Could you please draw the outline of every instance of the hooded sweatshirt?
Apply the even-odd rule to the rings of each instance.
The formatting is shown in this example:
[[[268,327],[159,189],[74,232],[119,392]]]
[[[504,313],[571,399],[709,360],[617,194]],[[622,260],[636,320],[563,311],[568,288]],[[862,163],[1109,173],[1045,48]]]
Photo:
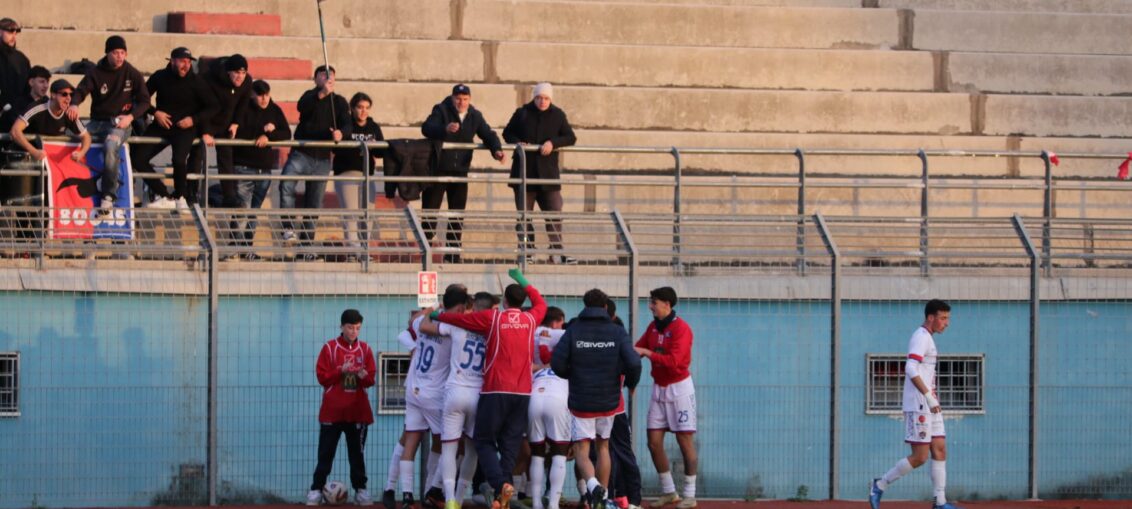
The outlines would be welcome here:
[[[127,61],[117,69],[112,69],[106,57],[102,57],[94,68],[88,71],[75,90],[72,105],[80,105],[88,96],[92,99],[91,120],[110,120],[120,115],[129,114],[138,119],[149,110],[150,96],[142,74]]]

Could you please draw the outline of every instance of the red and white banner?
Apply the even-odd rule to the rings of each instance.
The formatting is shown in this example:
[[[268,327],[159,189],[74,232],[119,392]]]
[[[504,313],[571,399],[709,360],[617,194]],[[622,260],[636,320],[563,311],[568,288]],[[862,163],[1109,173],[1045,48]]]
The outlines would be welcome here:
[[[47,156],[43,163],[47,166],[47,186],[51,209],[48,237],[59,239],[93,239],[106,238],[124,240],[133,239],[132,180],[127,146],[123,145],[119,153],[119,188],[116,194],[114,205],[109,214],[102,216],[94,213],[100,203],[102,194],[99,187],[103,171],[103,146],[99,144],[92,145],[84,161],[74,161],[70,156],[80,145],[76,143],[46,142],[42,146]]]

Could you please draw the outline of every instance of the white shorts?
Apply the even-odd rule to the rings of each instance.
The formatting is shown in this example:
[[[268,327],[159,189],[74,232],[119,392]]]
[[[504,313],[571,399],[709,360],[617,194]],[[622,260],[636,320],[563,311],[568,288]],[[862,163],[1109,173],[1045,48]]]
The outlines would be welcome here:
[[[696,429],[697,418],[694,386],[691,377],[682,381],[666,386],[654,385],[649,404],[646,430],[663,430],[678,433],[694,433]]]
[[[548,440],[555,443],[568,444],[571,440],[572,415],[568,412],[567,398],[535,393],[530,398],[528,414],[529,422],[528,438],[530,443],[535,444]]]
[[[480,393],[480,388],[464,387],[450,387],[446,395],[443,408],[441,441],[455,441],[460,439],[462,435],[469,437],[474,436],[474,428],[477,405]]]
[[[588,418],[572,416],[572,441],[592,440],[598,438],[604,440],[608,440],[610,436],[615,416],[598,417]]]
[[[406,399],[405,424],[405,430],[410,432],[429,431],[435,434],[442,433],[442,416],[443,402],[435,402],[410,395]]]
[[[943,438],[946,436],[942,413],[918,412],[909,412],[904,412],[905,422],[905,442],[912,444],[929,444],[933,438]]]

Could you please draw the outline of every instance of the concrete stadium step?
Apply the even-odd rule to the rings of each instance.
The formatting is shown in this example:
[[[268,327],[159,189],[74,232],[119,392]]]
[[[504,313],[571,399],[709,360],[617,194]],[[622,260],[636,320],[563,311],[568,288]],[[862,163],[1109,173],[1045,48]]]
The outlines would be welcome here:
[[[946,50],[975,52],[1122,55],[1132,54],[1132,40],[1123,34],[1132,21],[1132,14],[1069,14],[1053,13],[916,10],[914,14],[914,26],[911,36],[912,48],[922,50]]]
[[[957,91],[999,93],[1089,95],[1123,95],[1129,91],[1127,77],[1132,75],[1132,56],[1114,55],[1079,55],[947,52],[945,60],[946,91]]]
[[[501,82],[527,82],[550,81],[556,84],[594,84],[608,86],[659,86],[825,90],[877,90],[930,91],[934,88],[935,57],[929,52],[856,50],[775,49],[668,46],[649,46],[548,43],[503,42],[497,45],[493,60],[494,74]]]
[[[367,39],[342,39],[328,41],[328,54],[341,79],[473,82],[484,81],[484,60],[483,43],[467,41],[426,41]],[[142,72],[148,74],[167,65],[168,52],[179,46],[186,46],[197,55],[226,55],[238,52],[248,57],[291,57],[320,63],[324,60],[318,37],[224,36],[185,34],[133,33],[123,34],[130,49],[129,61]],[[19,44],[32,62],[54,69],[85,57],[95,61],[101,58],[107,32],[42,30],[25,30]]]
[[[900,15],[893,9],[858,9],[787,7],[746,7],[636,3],[557,2],[534,0],[467,0],[462,13],[462,29],[457,38],[504,41],[571,42],[619,44],[800,48],[894,48],[900,44]]]
[[[1091,13],[1132,13],[1132,4],[1126,0],[1074,0],[1070,1],[1060,0],[878,0],[878,7],[885,8],[923,9],[948,10],[1040,12]]]
[[[249,72],[257,79],[274,80],[307,80],[312,79],[315,66],[310,60],[302,59],[247,56]],[[198,69],[208,65],[210,61],[219,56],[202,56],[198,65]]]
[[[167,24],[166,31],[170,33],[215,34],[253,35],[274,36],[282,35],[280,16],[273,14],[233,13],[191,12],[170,12],[167,16]]]

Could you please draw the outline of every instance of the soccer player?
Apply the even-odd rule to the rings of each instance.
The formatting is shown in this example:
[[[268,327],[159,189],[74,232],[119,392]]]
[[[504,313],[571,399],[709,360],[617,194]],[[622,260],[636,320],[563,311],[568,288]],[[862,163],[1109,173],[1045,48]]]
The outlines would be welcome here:
[[[647,415],[647,435],[648,447],[660,479],[662,495],[653,505],[657,507],[677,502],[677,509],[693,509],[697,504],[695,497],[698,457],[694,442],[696,427],[696,413],[695,392],[690,370],[693,335],[691,328],[674,311],[677,301],[676,291],[669,287],[662,287],[650,291],[649,308],[654,318],[636,345],[636,351],[651,361],[651,372],[654,382]],[[664,447],[664,436],[667,431],[674,432],[683,457],[685,477],[683,498],[677,494]]]
[[[518,269],[510,269],[509,274],[518,284],[509,285],[504,292],[507,308],[503,310],[484,310],[469,314],[441,313],[437,319],[486,336],[487,346],[483,386],[477,409],[474,438],[480,466],[487,480],[487,486],[481,486],[481,492],[492,505],[492,509],[508,509],[515,490],[507,477],[513,469],[520,441],[527,427],[528,409],[532,384],[531,372],[533,353],[534,331],[545,315],[547,306],[538,290],[530,284]],[[524,312],[520,308],[529,296],[532,304],[530,311]]]
[[[542,500],[546,471],[545,464],[547,453],[551,458],[549,477],[550,482],[547,509],[558,509],[565,481],[567,456],[571,440],[571,417],[567,404],[569,388],[568,381],[559,377],[549,366],[551,354],[564,333],[565,314],[558,307],[548,307],[543,323],[535,331],[537,363],[539,369],[533,374],[532,390],[528,414],[529,418],[528,436],[532,453],[529,471],[529,482],[534,509],[545,509]]]
[[[945,493],[946,477],[946,437],[940,403],[936,396],[935,375],[938,353],[933,335],[943,333],[950,323],[950,305],[943,300],[931,299],[925,306],[923,323],[911,336],[905,368],[905,381],[903,395],[903,410],[905,421],[905,440],[911,447],[911,455],[899,460],[883,477],[874,479],[870,484],[869,502],[872,509],[878,509],[883,494],[889,485],[925,463],[930,457],[932,461],[930,471],[934,497],[933,509],[959,509],[946,501]]]
[[[568,406],[572,415],[572,437],[576,464],[587,485],[593,508],[604,509],[609,505],[605,486],[609,486],[610,462],[608,443],[615,415],[623,411],[622,379],[630,386],[635,386],[640,376],[641,362],[624,328],[612,323],[607,310],[608,295],[596,288],[587,291],[583,298],[585,306],[578,319],[565,333],[553,352],[551,363],[555,372],[569,381]],[[589,455],[591,442],[595,443],[598,453],[596,468]]]
[[[425,432],[431,431],[434,450],[430,451],[426,465],[427,473],[426,488],[433,488],[439,463],[442,426],[442,414],[445,396],[445,386],[448,380],[452,342],[447,339],[421,331],[421,325],[428,314],[422,312],[412,320],[412,329],[417,339],[417,351],[413,368],[415,374],[413,386],[406,386],[406,410],[404,451],[399,466],[399,477],[403,499],[403,508],[413,505],[413,460],[418,446]],[[455,284],[447,286],[442,300],[445,309],[451,309],[454,314],[464,314],[464,306],[467,300],[467,290],[463,285]]]
[[[351,474],[351,482],[355,490],[355,502],[361,506],[372,505],[372,499],[366,487],[367,479],[365,470],[364,449],[368,426],[374,422],[373,413],[365,389],[375,384],[376,366],[373,353],[367,343],[358,339],[363,319],[358,310],[348,309],[341,314],[341,334],[323,345],[316,364],[316,374],[319,382],[324,388],[319,417],[320,428],[317,464],[306,500],[307,506],[318,506],[322,498],[321,492],[330,474],[340,435],[345,434]]]

